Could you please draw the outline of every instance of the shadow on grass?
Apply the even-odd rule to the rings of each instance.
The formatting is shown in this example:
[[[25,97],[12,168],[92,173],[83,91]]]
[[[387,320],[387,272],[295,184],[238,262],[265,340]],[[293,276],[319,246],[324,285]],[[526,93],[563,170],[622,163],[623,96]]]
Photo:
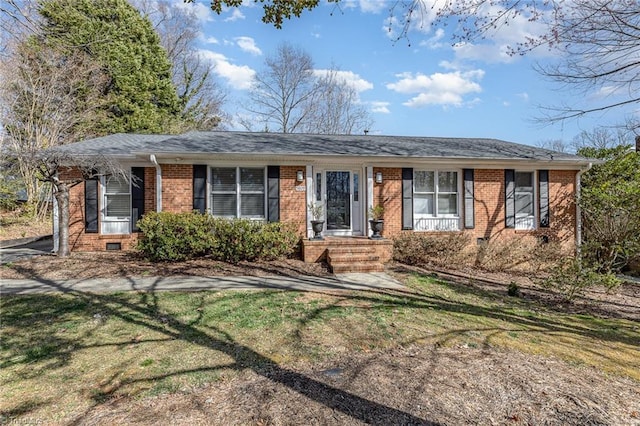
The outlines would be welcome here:
[[[185,322],[160,310],[156,293],[152,291],[142,293],[140,303],[131,303],[125,295],[111,294],[92,294],[71,291],[61,288],[54,281],[38,280],[54,289],[64,290],[67,294],[91,304],[93,310],[97,310],[107,317],[114,317],[126,322],[164,335],[169,339],[180,340],[218,351],[232,358],[235,362],[221,366],[184,370],[143,379],[150,381],[176,375],[227,368],[238,370],[250,370],[275,382],[283,385],[327,407],[341,412],[355,419],[372,424],[407,424],[436,425],[437,423],[417,417],[411,414],[358,396],[326,384],[305,375],[281,366],[247,346],[237,343],[231,335],[214,326],[208,326],[208,334],[193,326],[200,320]],[[114,375],[109,381],[115,385],[106,387],[107,391],[92,394],[94,405],[71,424],[81,424],[85,416],[95,407],[101,404],[119,389],[136,380],[117,382]],[[28,309],[30,299],[50,299],[53,307],[57,296],[12,296],[3,301],[4,310],[12,311],[21,304],[23,309]],[[54,359],[58,361],[51,368],[57,368],[69,360],[69,354],[65,350],[47,352],[40,360]],[[16,414],[15,409],[9,412],[0,414],[9,417]],[[30,412],[27,406],[17,414],[23,415]],[[258,297],[269,292],[255,293]],[[45,363],[44,369],[48,369],[49,365]],[[16,315],[24,319],[25,315]]]
[[[141,381],[150,382],[170,377],[225,369],[250,370],[276,383],[283,385],[316,402],[360,421],[373,424],[437,424],[431,420],[417,417],[410,413],[355,395],[279,365],[250,347],[240,343],[220,327],[207,323],[206,332],[196,327],[203,322],[204,308],[203,300],[192,308],[195,316],[183,321],[175,314],[169,314],[161,309],[157,291],[138,292],[138,302],[133,302],[130,295],[84,293],[63,288],[55,282],[42,279],[38,281],[54,290],[64,291],[71,299],[48,295],[28,296],[12,296],[3,298],[3,324],[16,327],[39,327],[38,321],[48,318],[64,319],[80,315],[85,319],[92,318],[98,328],[102,317],[113,317],[146,330],[158,333],[168,340],[176,340],[214,350],[231,357],[232,362],[222,365],[179,370],[138,379],[116,380],[114,375],[102,390],[91,395],[95,405],[74,420],[79,425],[91,411],[124,387]],[[591,328],[588,322],[562,321],[546,315],[523,316],[509,306],[485,305],[450,300],[418,289],[377,290],[333,293],[334,303],[313,307],[299,318],[289,319],[296,322],[295,338],[302,341],[302,330],[313,321],[341,315],[347,309],[363,308],[385,310],[399,308],[414,310],[430,309],[482,318],[501,320],[517,328],[526,327],[528,332],[551,333],[570,333],[598,340],[637,345],[637,333],[622,326],[613,333]],[[92,333],[91,328],[82,336],[62,341],[52,341],[35,358],[27,356],[17,357],[17,353],[28,354],[31,347],[42,347],[47,337],[34,333],[28,342],[19,336],[12,336],[3,346],[15,353],[6,366],[37,361],[42,366],[32,368],[29,374],[41,374],[69,363],[74,351],[100,345],[83,346],[79,342]],[[229,293],[208,303],[221,304],[242,298],[242,302],[258,309],[261,301],[273,295],[273,291],[250,293]],[[443,333],[438,337],[443,341],[470,332],[487,333],[490,340],[492,334],[510,331],[503,327],[480,327],[474,328],[458,329]],[[12,414],[16,409],[2,414],[7,416],[28,414],[32,409],[25,405],[18,414]],[[45,310],[34,314],[33,308]],[[482,291],[478,296],[491,297]],[[120,342],[112,345],[122,345],[128,342]]]

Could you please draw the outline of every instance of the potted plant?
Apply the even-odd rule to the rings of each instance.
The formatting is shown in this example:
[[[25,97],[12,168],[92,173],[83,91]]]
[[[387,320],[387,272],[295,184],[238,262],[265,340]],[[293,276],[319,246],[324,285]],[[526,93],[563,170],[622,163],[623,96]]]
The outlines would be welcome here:
[[[324,226],[323,213],[323,205],[312,202],[308,204],[308,208],[312,218],[311,223],[314,236],[310,239],[315,240],[323,240],[322,231]]]
[[[369,222],[372,232],[371,239],[382,239],[381,233],[383,229],[384,221],[383,217],[384,209],[381,205],[377,205],[369,208],[369,215],[370,219]]]

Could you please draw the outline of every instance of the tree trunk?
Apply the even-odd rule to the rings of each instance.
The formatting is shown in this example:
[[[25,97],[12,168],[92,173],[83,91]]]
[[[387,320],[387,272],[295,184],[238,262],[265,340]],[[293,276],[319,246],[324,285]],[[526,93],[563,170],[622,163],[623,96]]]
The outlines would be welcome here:
[[[66,184],[58,182],[55,189],[55,195],[58,205],[58,234],[59,232],[58,241],[58,250],[57,255],[60,257],[66,257],[70,255],[69,240],[69,188]]]

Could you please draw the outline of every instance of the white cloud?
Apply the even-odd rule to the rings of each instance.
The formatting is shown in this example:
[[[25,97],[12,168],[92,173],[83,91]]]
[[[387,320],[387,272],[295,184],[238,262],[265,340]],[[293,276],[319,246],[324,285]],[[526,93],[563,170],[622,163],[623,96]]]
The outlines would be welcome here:
[[[234,7],[231,16],[228,17],[223,20],[226,22],[236,22],[234,21],[245,19],[245,15],[242,13],[238,7]]]
[[[440,41],[445,37],[445,32],[442,28],[438,28],[433,36],[426,40],[420,41],[419,46],[426,47],[430,49],[437,49],[442,47],[445,45]]]
[[[371,112],[376,113],[381,113],[388,114],[391,112],[388,107],[389,107],[390,103],[389,102],[381,101],[372,101],[371,103],[370,101],[371,107]]]
[[[359,5],[362,12],[368,13],[372,13],[376,14],[388,8],[389,2],[386,0],[359,0]]]
[[[222,54],[208,50],[200,50],[199,52],[202,57],[211,61],[215,68],[213,68],[213,72],[226,80],[234,89],[243,90],[247,90],[251,88],[253,78],[256,72],[251,68],[245,65],[238,65],[232,64],[228,58]]]
[[[241,37],[236,37],[235,40],[238,46],[244,51],[257,56],[262,55],[262,51],[256,46],[254,38],[243,36]]]
[[[521,92],[523,93],[519,93],[515,95],[522,100],[522,101],[526,103],[529,102],[529,96],[527,92]]]
[[[181,2],[177,3],[174,3],[174,7],[176,7],[190,10],[201,22],[208,22],[213,21],[213,11],[204,3],[196,2],[190,3]]]
[[[479,69],[467,71],[457,71],[445,73],[435,73],[431,75],[406,73],[398,74],[399,80],[394,83],[390,83],[385,86],[389,89],[404,94],[416,95],[402,104],[409,107],[420,107],[428,105],[457,106],[469,105],[469,101],[465,102],[465,96],[474,93],[480,93],[482,89],[479,82],[484,76],[484,71]],[[477,98],[470,101],[474,103],[480,101]]]
[[[214,37],[209,37],[205,39],[205,42],[208,44],[219,44],[219,40]]]
[[[333,70],[336,75],[336,79],[341,82],[343,82],[351,86],[358,92],[360,92],[368,90],[373,89],[374,85],[370,82],[364,79],[357,74],[351,71]],[[313,71],[315,75],[321,77],[326,75],[332,70],[324,69],[317,69]]]
[[[469,42],[458,43],[454,47],[456,58],[460,60],[477,60],[489,63],[510,63],[518,59],[519,55],[515,55],[511,52],[521,43],[534,39],[548,31],[548,27],[543,23],[545,19],[532,20],[527,13],[521,13],[515,16],[508,15],[508,25],[501,25],[494,29],[483,34],[483,41],[479,43]],[[506,13],[503,7],[487,3],[483,5],[479,13],[485,16],[496,16]],[[548,49],[535,49],[527,55],[537,57],[546,57],[556,55]],[[537,11],[544,14],[543,10]]]

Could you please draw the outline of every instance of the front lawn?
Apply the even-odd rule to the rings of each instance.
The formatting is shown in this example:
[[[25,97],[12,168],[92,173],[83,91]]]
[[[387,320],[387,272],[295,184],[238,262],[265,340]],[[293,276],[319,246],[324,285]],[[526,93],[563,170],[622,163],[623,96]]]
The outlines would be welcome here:
[[[346,419],[365,420],[356,408],[333,407],[333,398],[304,393],[307,387],[293,384],[296,380],[278,379],[292,373],[300,380],[308,380],[312,369],[334,364],[356,363],[366,357],[398,352],[395,368],[405,370],[413,355],[420,366],[420,356],[406,352],[439,351],[455,358],[455,354],[490,353],[508,360],[511,355],[533,360],[563,360],[549,375],[609,377],[610,389],[595,389],[606,398],[617,398],[640,381],[640,329],[636,322],[625,319],[606,319],[584,314],[571,314],[534,302],[439,280],[425,275],[406,276],[408,289],[401,291],[356,291],[323,293],[272,291],[233,291],[178,293],[139,293],[3,296],[0,302],[2,329],[0,384],[0,420],[37,419],[47,423],[90,422],[104,407],[130,407],[152,400],[169,404],[166,395],[176,395],[175,401],[204,390],[229,387],[249,374],[262,379],[262,386],[275,383],[308,402],[330,408]],[[376,395],[393,398],[383,404],[391,422],[399,412],[408,421],[426,417],[416,404],[405,407],[402,386],[395,385],[376,389]],[[638,392],[627,391],[628,406],[614,415],[631,422],[640,407]],[[258,424],[266,417],[247,412],[245,418],[222,417],[220,421]],[[442,411],[431,413],[431,418],[457,423],[460,419]],[[538,410],[518,418],[538,421],[546,419]],[[347,384],[333,383],[331,389],[341,393]],[[603,409],[586,403],[585,408],[602,414]],[[358,404],[378,397],[356,397]],[[485,415],[502,407],[484,407]],[[273,412],[267,420],[278,424],[277,417]],[[535,377],[530,380],[551,380],[555,377]],[[445,391],[434,387],[434,396]],[[502,382],[496,377],[496,393]],[[453,378],[461,371],[449,371]]]

